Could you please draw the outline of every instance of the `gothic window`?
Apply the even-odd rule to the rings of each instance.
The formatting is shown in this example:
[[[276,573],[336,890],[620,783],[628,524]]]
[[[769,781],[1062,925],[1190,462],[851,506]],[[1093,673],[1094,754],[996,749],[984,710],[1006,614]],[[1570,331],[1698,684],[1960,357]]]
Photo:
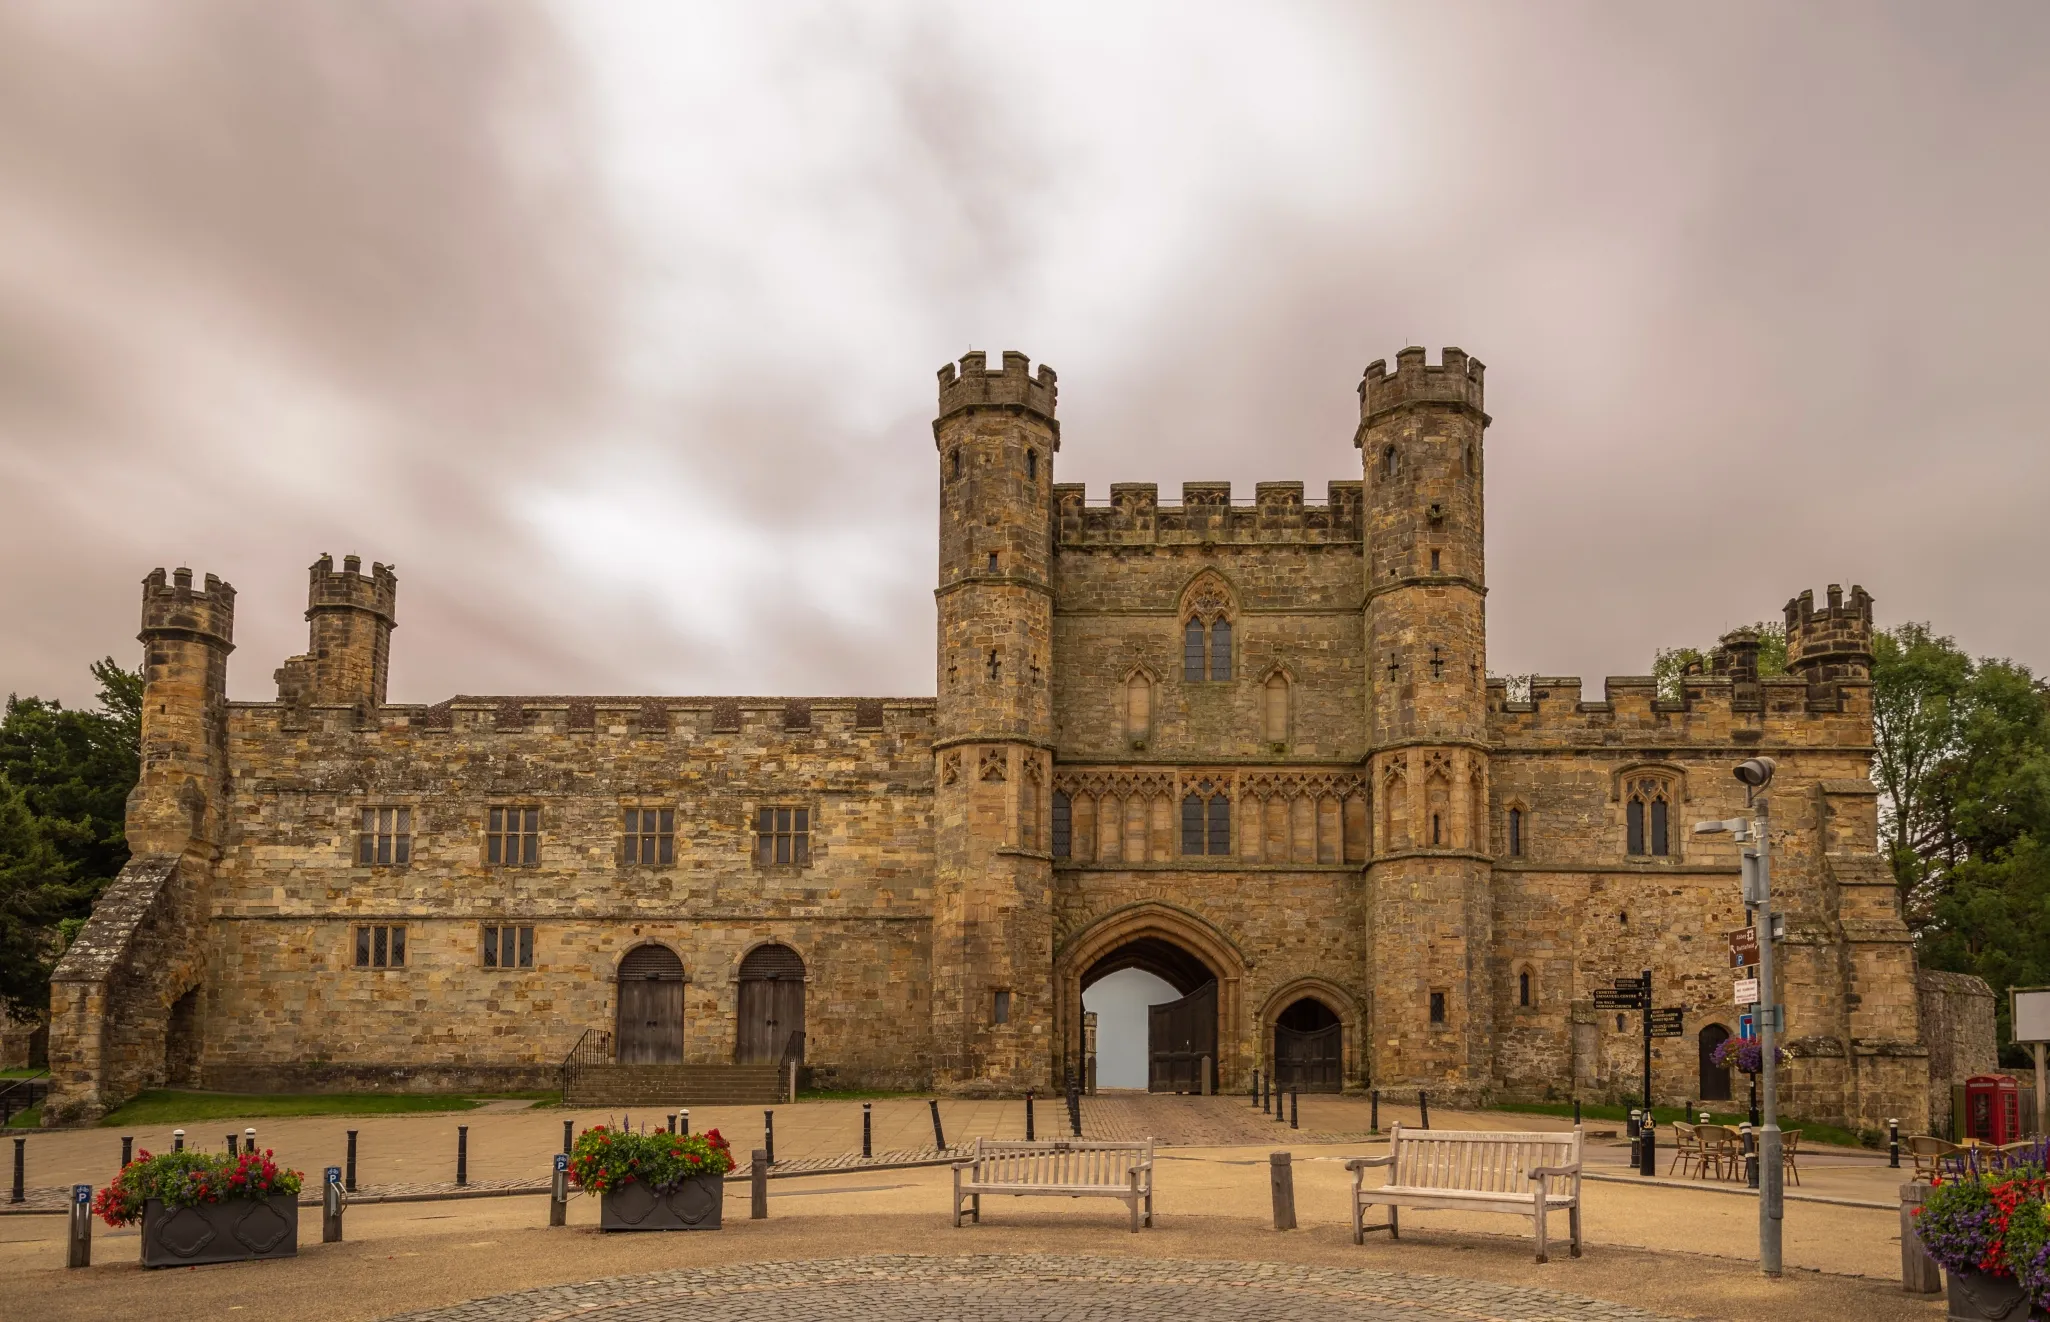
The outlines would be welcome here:
[[[999,573],[999,560],[998,553],[994,552],[990,552],[987,556],[986,566],[988,573],[993,575]]]
[[[627,866],[668,866],[674,863],[674,810],[669,808],[655,809],[627,808],[623,810],[623,826],[621,860]]]
[[[487,831],[487,864],[494,866],[534,866],[538,865],[539,809],[531,807],[495,807],[488,810]]]
[[[1026,454],[1026,465],[1028,480],[1036,482],[1038,474],[1038,463],[1036,451],[1028,450]]]
[[[1263,716],[1264,738],[1271,743],[1283,743],[1288,739],[1290,719],[1290,685],[1285,675],[1278,671],[1267,677],[1263,692]]]
[[[361,810],[357,863],[362,866],[408,866],[410,861],[410,807],[365,808]]]
[[[1632,777],[1628,787],[1625,808],[1627,853],[1632,856],[1663,857],[1671,854],[1670,811],[1673,795],[1671,783],[1663,777]]]
[[[1205,677],[1205,629],[1201,618],[1191,617],[1185,625],[1184,656],[1184,681],[1189,682],[1202,682]]]
[[[1430,550],[1430,573],[1437,574],[1441,572],[1441,551],[1438,547]]]
[[[1214,855],[1227,855],[1231,853],[1231,805],[1226,795],[1218,793],[1211,797],[1208,809],[1207,842],[1207,853]]]
[[[1203,781],[1190,790],[1182,800],[1181,851],[1186,856],[1231,854],[1231,806],[1229,796],[1211,782]]]
[[[1522,808],[1512,807],[1506,813],[1505,841],[1507,854],[1512,857],[1522,857],[1524,853],[1524,814]]]
[[[1523,969],[1518,976],[1518,1002],[1519,1008],[1531,1008],[1534,1004],[1533,974],[1527,969]]]
[[[1433,812],[1430,819],[1431,827],[1431,843],[1433,847],[1440,847],[1443,842],[1441,819],[1441,813]]]
[[[1229,680],[1232,676],[1232,624],[1228,618],[1219,617],[1212,623],[1210,631],[1210,679],[1214,681]]]
[[[1058,790],[1053,793],[1051,804],[1051,854],[1058,859],[1071,857],[1072,845],[1072,803],[1069,794]]]
[[[783,864],[809,865],[809,811],[803,807],[763,807],[758,810],[756,832],[757,836],[756,859],[760,865]]]
[[[1152,710],[1152,682],[1143,672],[1136,672],[1127,679],[1125,694],[1125,730],[1128,738],[1134,741],[1144,740],[1149,735]]]
[[[1396,448],[1390,444],[1384,451],[1382,458],[1382,474],[1384,478],[1391,479],[1396,476],[1398,463]]]
[[[958,479],[962,474],[962,460],[960,451],[956,449],[950,454],[951,470],[951,477]]]

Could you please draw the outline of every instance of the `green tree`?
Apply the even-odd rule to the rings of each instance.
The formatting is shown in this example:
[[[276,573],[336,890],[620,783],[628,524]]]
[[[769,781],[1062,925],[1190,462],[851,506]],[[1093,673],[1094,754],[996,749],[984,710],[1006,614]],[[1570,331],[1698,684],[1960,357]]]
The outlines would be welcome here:
[[[1939,785],[1959,753],[1959,702],[1973,676],[1973,661],[1949,637],[1936,635],[1927,623],[1910,623],[1875,634],[1873,684],[1875,754],[1872,775],[1880,794],[1881,840],[1912,920],[1927,908],[1942,885],[1932,874],[1944,854],[1944,809]]]
[[[1710,669],[1720,644],[1704,649],[1689,647],[1664,648],[1656,652],[1652,672],[1661,699],[1677,701],[1683,696],[1682,679],[1690,665],[1698,664],[1705,670]],[[1747,627],[1758,635],[1760,645],[1758,661],[1760,679],[1787,674],[1787,647],[1784,623],[1761,621]]]
[[[93,900],[128,860],[124,829],[126,799],[139,775],[142,678],[107,658],[90,667],[100,686],[98,710],[72,710],[55,701],[10,696],[0,720],[0,1004],[17,1017],[34,1017],[47,1007],[47,979],[52,961],[89,915]]]

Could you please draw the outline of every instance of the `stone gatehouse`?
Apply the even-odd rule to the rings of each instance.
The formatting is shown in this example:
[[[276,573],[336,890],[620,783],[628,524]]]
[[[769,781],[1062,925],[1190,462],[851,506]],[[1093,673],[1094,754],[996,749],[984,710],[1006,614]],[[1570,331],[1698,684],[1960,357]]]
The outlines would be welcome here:
[[[1743,808],[1731,764],[1762,753],[1780,762],[1773,796],[1793,1114],[1871,1127],[1893,1115],[1918,1128],[1931,1109],[1914,954],[1877,841],[1871,758],[1871,598],[1859,587],[1785,605],[1792,674],[1760,678],[1756,637],[1732,634],[1711,666],[1663,697],[1650,678],[1536,678],[1515,691],[1486,672],[1483,366],[1461,351],[1407,349],[1360,382],[1360,473],[1311,501],[1301,483],[1187,483],[1173,504],[1151,484],[1113,485],[1105,502],[1053,479],[1061,440],[1052,370],[972,352],[938,374],[935,699],[459,696],[427,706],[386,701],[398,579],[391,567],[320,557],[309,575],[309,650],[279,668],[275,702],[226,699],[235,592],[215,577],[154,571],[143,585],[144,769],[129,808],[130,863],[53,979],[51,1122],[90,1117],[151,1084],[254,1088],[545,1086],[580,1039],[632,1060],[720,1064],[801,1057],[815,1077],[851,1087],[1047,1088],[1081,1062],[1083,988],[1123,967],[1155,971],[1186,997],[1156,1017],[1155,1086],[1244,1088],[1257,1067],[1323,1087],[1424,1087],[1461,1097],[1621,1096],[1635,1087],[1637,1023],[1593,1008],[1593,991],[1649,968],[1687,1033],[1658,1043],[1657,1090],[1676,1101],[1729,1086],[1702,1056],[1736,1026],[1724,934],[1743,922],[1734,845],[1688,828]]]

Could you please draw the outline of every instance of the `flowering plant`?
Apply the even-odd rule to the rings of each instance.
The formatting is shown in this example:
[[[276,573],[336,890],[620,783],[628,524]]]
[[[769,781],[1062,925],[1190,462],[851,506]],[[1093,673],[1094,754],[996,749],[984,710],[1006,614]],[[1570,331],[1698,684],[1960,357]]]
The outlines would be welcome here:
[[[1728,1038],[1711,1052],[1711,1061],[1718,1068],[1735,1068],[1742,1072],[1755,1075],[1761,1072],[1763,1065],[1763,1052],[1758,1039]],[[1775,1047],[1776,1062],[1783,1065],[1791,1061],[1792,1055],[1783,1047]]]
[[[1980,1168],[1975,1154],[1967,1154],[1963,1170],[1947,1179],[1939,1173],[1923,1205],[1916,1210],[1916,1233],[1929,1255],[1950,1272],[1973,1272],[2014,1279],[2038,1307],[2050,1307],[2050,1210],[2044,1203],[2050,1192],[2050,1178],[2045,1178],[2045,1146],[2039,1144],[2002,1168]]]
[[[302,1188],[303,1173],[278,1166],[270,1149],[261,1154],[246,1152],[237,1157],[191,1150],[155,1155],[142,1151],[118,1173],[114,1181],[97,1193],[92,1210],[111,1226],[130,1225],[142,1217],[145,1204],[154,1198],[168,1207],[182,1207],[244,1199],[259,1199],[275,1195],[297,1195]]]
[[[583,1191],[602,1194],[634,1181],[642,1181],[657,1193],[668,1194],[695,1176],[725,1176],[735,1165],[729,1144],[715,1128],[700,1134],[680,1135],[659,1131],[649,1133],[598,1125],[583,1131],[574,1142],[568,1166],[568,1178]]]

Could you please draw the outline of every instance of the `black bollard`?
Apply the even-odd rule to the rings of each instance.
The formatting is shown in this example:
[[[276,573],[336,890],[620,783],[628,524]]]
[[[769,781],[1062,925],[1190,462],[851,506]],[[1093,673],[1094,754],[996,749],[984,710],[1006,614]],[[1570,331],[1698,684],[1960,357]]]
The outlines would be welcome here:
[[[467,1183],[467,1126],[458,1126],[458,1138],[455,1183],[457,1187],[465,1187]]]
[[[573,1121],[565,1119],[563,1123],[563,1139],[562,1150],[565,1155],[571,1153],[573,1148]]]
[[[25,1156],[26,1138],[15,1137],[12,1187],[9,1202],[13,1204],[25,1203]]]
[[[947,1146],[945,1141],[937,1099],[929,1099],[930,1116],[934,1135],[936,1150],[945,1151]]]
[[[1289,1111],[1289,1124],[1292,1129],[1299,1128],[1299,1116],[1298,1111],[1299,1091],[1291,1089]]]
[[[774,1155],[773,1126],[773,1110],[765,1109],[764,1114],[764,1140],[767,1165],[773,1165],[775,1159]]]
[[[872,1104],[865,1101],[862,1105],[863,1114],[862,1139],[862,1155],[864,1159],[872,1158]]]
[[[341,1185],[342,1172],[339,1167],[329,1166],[324,1170],[323,1189],[322,1243],[336,1243],[342,1241],[342,1213],[344,1201]]]
[[[1899,1123],[1898,1119],[1889,1119],[1888,1123],[1889,1133],[1889,1167],[1893,1169],[1899,1169],[1900,1159]]]
[[[173,1152],[182,1152],[184,1148],[185,1131],[181,1128],[173,1130]]]
[[[121,1166],[125,1168],[132,1161],[133,1145],[133,1136],[122,1136],[122,1147]]]
[[[667,1132],[672,1135],[677,1134],[677,1116],[674,1112],[667,1116]]]
[[[347,1132],[347,1140],[344,1188],[345,1192],[354,1192],[357,1187],[357,1147],[358,1131],[351,1130]]]
[[[1264,1114],[1271,1109],[1272,1075],[1268,1074],[1259,1081],[1261,1086],[1259,1105]]]
[[[1579,1098],[1575,1097],[1573,1103],[1573,1120],[1576,1127],[1582,1125],[1581,1102]]]
[[[1029,1089],[1025,1098],[1025,1139],[1029,1142],[1035,1141],[1034,1093]]]
[[[237,1157],[237,1142],[238,1136],[231,1132],[226,1137],[226,1151],[230,1158]]]
[[[690,1132],[689,1108],[681,1108],[679,1112],[679,1132],[687,1136]]]
[[[768,1169],[771,1159],[769,1154],[760,1149],[752,1153],[751,1168],[751,1219],[766,1219],[768,1214],[767,1203],[767,1185]]]
[[[1256,1067],[1253,1071],[1249,1099],[1252,1106],[1257,1109],[1259,1105],[1260,1069]]]
[[[1430,1130],[1427,1093],[1423,1090],[1419,1090],[1419,1103],[1421,1119],[1421,1129]]]
[[[1378,1135],[1379,1130],[1378,1114],[1379,1106],[1379,1098],[1378,1089],[1372,1089],[1370,1093],[1370,1133]]]
[[[85,1184],[73,1185],[70,1214],[67,1268],[85,1268],[91,1266],[92,1214],[91,1210],[92,1186]]]
[[[253,1127],[247,1127],[243,1133],[243,1146],[246,1152],[253,1154],[257,1151],[255,1131]]]

